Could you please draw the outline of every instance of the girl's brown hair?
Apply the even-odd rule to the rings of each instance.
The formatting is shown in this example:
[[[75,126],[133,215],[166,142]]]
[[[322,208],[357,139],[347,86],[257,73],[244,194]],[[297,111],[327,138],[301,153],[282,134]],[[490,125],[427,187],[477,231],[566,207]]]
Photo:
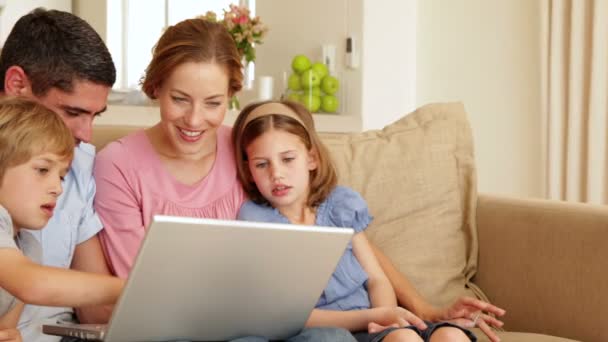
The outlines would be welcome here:
[[[315,130],[313,117],[302,105],[289,101],[282,101],[278,102],[288,107],[300,120],[278,113],[269,113],[249,121],[247,118],[256,108],[274,101],[269,101],[250,104],[244,108],[236,120],[232,132],[232,138],[235,154],[238,176],[249,198],[257,204],[269,204],[259,191],[250,173],[246,151],[247,146],[264,133],[274,129],[284,131],[298,136],[309,151],[313,152],[317,159],[317,169],[310,171],[309,196],[307,202],[308,206],[315,207],[321,204],[335,187],[337,183],[337,175],[328,150],[322,142]]]
[[[145,75],[140,82],[144,92],[150,99],[155,99],[155,90],[161,86],[164,79],[168,77],[178,65],[188,62],[201,62],[216,63],[226,69],[229,80],[229,87],[228,91],[230,96],[241,90],[243,78],[240,56],[233,38],[222,24],[198,18],[194,19],[188,19],[169,27],[160,38],[154,48],[152,60],[146,69]]]
[[[36,155],[48,152],[56,154],[69,160],[73,158],[75,144],[74,139],[69,129],[58,115],[40,104],[21,98],[7,98],[0,101],[0,181],[8,168],[20,165],[27,162]]]

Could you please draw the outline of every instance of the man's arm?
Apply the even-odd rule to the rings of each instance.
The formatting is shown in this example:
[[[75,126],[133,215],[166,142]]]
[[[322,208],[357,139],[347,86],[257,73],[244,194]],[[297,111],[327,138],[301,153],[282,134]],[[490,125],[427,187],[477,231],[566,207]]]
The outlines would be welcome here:
[[[71,266],[72,269],[82,271],[110,275],[111,273],[106,261],[98,234],[76,246]],[[102,306],[84,307],[75,309],[78,318],[81,323],[108,323],[113,309],[113,305],[104,305]]]
[[[413,285],[392,263],[385,254],[381,251],[370,241],[369,243],[384,272],[390,281],[394,289],[399,305],[410,310],[416,315],[424,320],[434,321],[438,319],[441,314],[439,310],[425,300],[418,292]]]

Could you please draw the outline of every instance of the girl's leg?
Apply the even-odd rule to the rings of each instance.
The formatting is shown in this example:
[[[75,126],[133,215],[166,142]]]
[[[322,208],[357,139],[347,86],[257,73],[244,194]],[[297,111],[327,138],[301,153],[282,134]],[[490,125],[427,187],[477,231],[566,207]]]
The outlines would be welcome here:
[[[447,326],[448,327],[441,327],[434,331],[431,336],[429,342],[452,341],[463,342],[467,342],[472,341],[461,329]]]
[[[382,341],[385,342],[423,342],[423,340],[418,334],[415,330],[409,329],[396,329],[388,334]]]

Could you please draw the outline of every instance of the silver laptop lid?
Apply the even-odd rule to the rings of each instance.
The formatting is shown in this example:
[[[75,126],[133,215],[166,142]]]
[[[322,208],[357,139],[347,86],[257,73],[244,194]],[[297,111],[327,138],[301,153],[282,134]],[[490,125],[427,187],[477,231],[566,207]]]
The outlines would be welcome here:
[[[105,340],[109,342],[178,340],[227,340],[246,335],[264,336],[273,339],[284,339],[297,333],[304,325],[326,285],[353,233],[351,229],[175,217],[155,216],[140,250],[125,289],[115,309]]]

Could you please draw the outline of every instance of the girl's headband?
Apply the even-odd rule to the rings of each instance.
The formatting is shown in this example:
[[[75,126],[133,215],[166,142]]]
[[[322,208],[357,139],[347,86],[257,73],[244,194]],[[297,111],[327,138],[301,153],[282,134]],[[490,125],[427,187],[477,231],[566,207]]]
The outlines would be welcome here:
[[[301,118],[297,115],[295,111],[288,106],[284,104],[275,102],[269,102],[261,105],[255,108],[248,116],[243,124],[241,133],[250,122],[258,118],[269,115],[276,114],[286,116],[292,118],[297,121],[308,131],[308,127],[304,123]]]

